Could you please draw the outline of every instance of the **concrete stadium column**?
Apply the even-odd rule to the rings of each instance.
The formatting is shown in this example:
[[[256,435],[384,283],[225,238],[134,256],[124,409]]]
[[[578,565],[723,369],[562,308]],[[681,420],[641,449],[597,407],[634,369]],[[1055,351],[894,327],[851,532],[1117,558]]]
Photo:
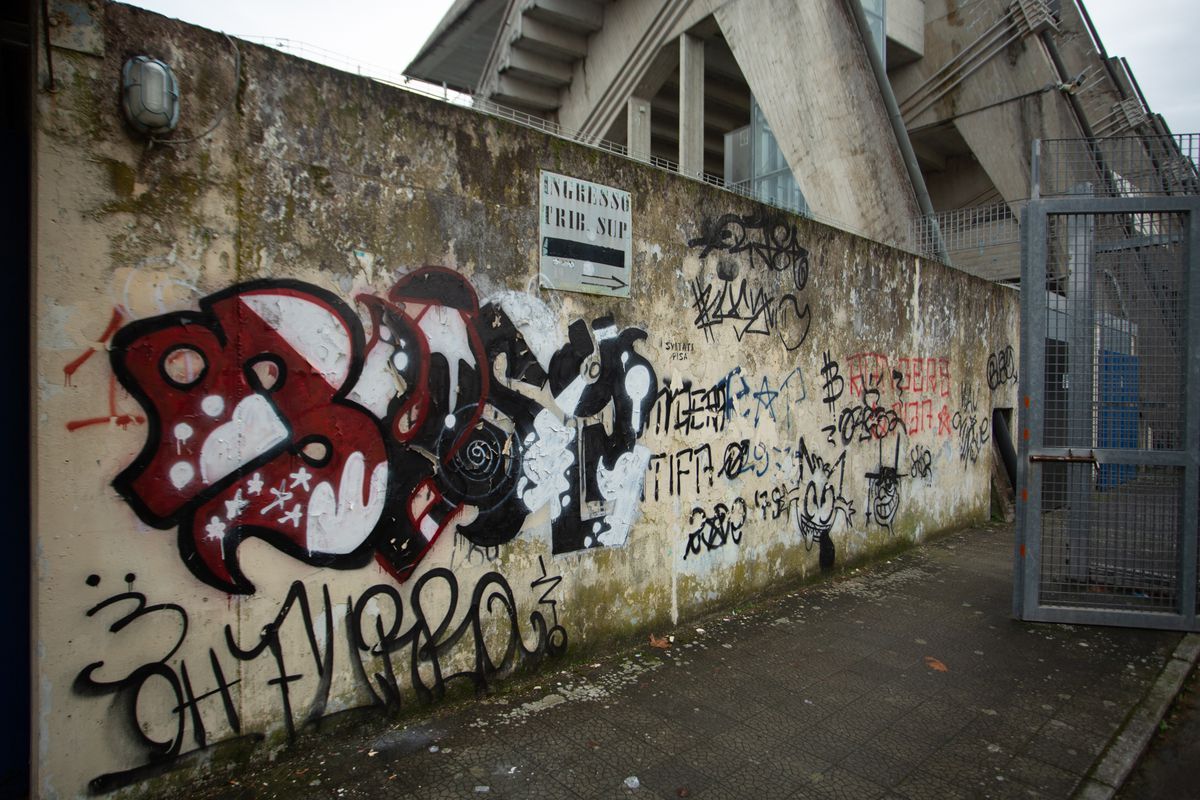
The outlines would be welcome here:
[[[627,102],[627,144],[629,157],[641,160],[649,160],[651,152],[651,104],[648,99],[632,96]]]
[[[679,169],[681,173],[694,176],[702,173],[704,165],[704,40],[686,33],[680,36],[679,86]]]

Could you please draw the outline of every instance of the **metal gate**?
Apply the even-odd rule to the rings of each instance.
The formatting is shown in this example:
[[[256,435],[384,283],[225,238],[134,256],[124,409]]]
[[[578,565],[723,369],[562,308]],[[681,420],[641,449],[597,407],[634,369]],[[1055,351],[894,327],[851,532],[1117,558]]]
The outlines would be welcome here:
[[[1022,300],[1017,532],[1014,577],[1014,613],[1022,619],[1197,630],[1197,520],[1200,502],[1200,196],[1129,196],[1130,191],[1111,191],[1097,197],[1091,184],[1075,185],[1067,197],[1030,200],[1022,221]]]

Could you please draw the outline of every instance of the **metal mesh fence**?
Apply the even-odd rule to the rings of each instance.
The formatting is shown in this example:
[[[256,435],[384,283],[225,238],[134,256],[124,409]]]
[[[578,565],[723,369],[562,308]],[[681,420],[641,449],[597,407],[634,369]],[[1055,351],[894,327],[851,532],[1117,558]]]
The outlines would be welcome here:
[[[1154,463],[1155,451],[1178,452],[1188,446],[1184,439],[1186,380],[1186,216],[1175,211],[1134,214],[1056,214],[1048,218],[1042,446],[1068,449],[1067,457],[1042,457],[1042,529],[1039,595],[1042,605],[1179,611],[1179,544],[1183,505],[1183,469]]]
[[[1046,360],[1048,394],[1069,401],[1060,417],[1046,416],[1044,445],[1085,448],[1109,446],[1108,426],[1119,422],[1128,426],[1121,448],[1182,449],[1185,399],[1185,368],[1185,217],[1176,213],[1063,215],[1050,217],[1047,267]],[[1084,357],[1069,358],[1072,351]]]
[[[1083,194],[1101,197],[1121,197],[1151,195],[1183,195],[1200,193],[1200,173],[1196,170],[1200,151],[1200,134],[1182,134],[1171,136],[1138,136],[1083,139],[1059,139],[1043,140],[1035,144],[1033,196],[1042,198]]]
[[[1183,469],[1132,465],[1121,486],[1100,489],[1095,467],[1087,464],[1063,464],[1062,469],[1044,473],[1043,492],[1056,499],[1043,514],[1039,584],[1039,601],[1042,605],[1174,612],[1179,610],[1179,563],[1180,501],[1183,485]]]
[[[952,265],[971,273],[992,280],[1012,280],[1019,277],[1019,218],[1005,202],[988,205],[939,212],[930,217],[913,218],[910,222],[909,241],[913,251],[927,258],[940,260],[939,241]]]

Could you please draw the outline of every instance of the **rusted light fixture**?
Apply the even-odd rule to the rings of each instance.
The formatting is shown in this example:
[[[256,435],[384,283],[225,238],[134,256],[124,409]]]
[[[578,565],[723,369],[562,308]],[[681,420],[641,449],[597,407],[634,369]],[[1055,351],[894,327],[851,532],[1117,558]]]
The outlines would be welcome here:
[[[127,119],[134,128],[143,133],[153,135],[166,133],[174,129],[178,122],[180,109],[178,84],[172,69],[163,61],[146,56],[135,56],[125,63],[122,72],[122,105]]]

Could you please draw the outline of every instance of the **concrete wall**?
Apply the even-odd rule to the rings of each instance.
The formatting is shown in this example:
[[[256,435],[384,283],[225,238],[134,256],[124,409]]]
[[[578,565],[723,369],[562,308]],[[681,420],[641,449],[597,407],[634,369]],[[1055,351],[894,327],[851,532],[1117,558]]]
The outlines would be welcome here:
[[[261,757],[334,715],[409,711],[457,689],[485,691],[516,668],[574,657],[626,635],[661,632],[708,609],[988,515],[991,407],[1015,405],[1011,382],[989,388],[988,357],[1016,343],[1016,293],[806,220],[779,215],[727,192],[241,42],[240,81],[224,36],[112,4],[62,18],[54,30],[58,92],[36,91],[34,654],[35,787],[44,798],[156,790],[239,754]],[[633,202],[633,266],[629,300],[538,290],[538,189],[541,169],[628,190]],[[184,109],[178,140],[200,135],[232,97],[230,113],[202,140],[149,147],[123,124],[116,101],[121,62],[136,52],[164,58],[179,71]]]

